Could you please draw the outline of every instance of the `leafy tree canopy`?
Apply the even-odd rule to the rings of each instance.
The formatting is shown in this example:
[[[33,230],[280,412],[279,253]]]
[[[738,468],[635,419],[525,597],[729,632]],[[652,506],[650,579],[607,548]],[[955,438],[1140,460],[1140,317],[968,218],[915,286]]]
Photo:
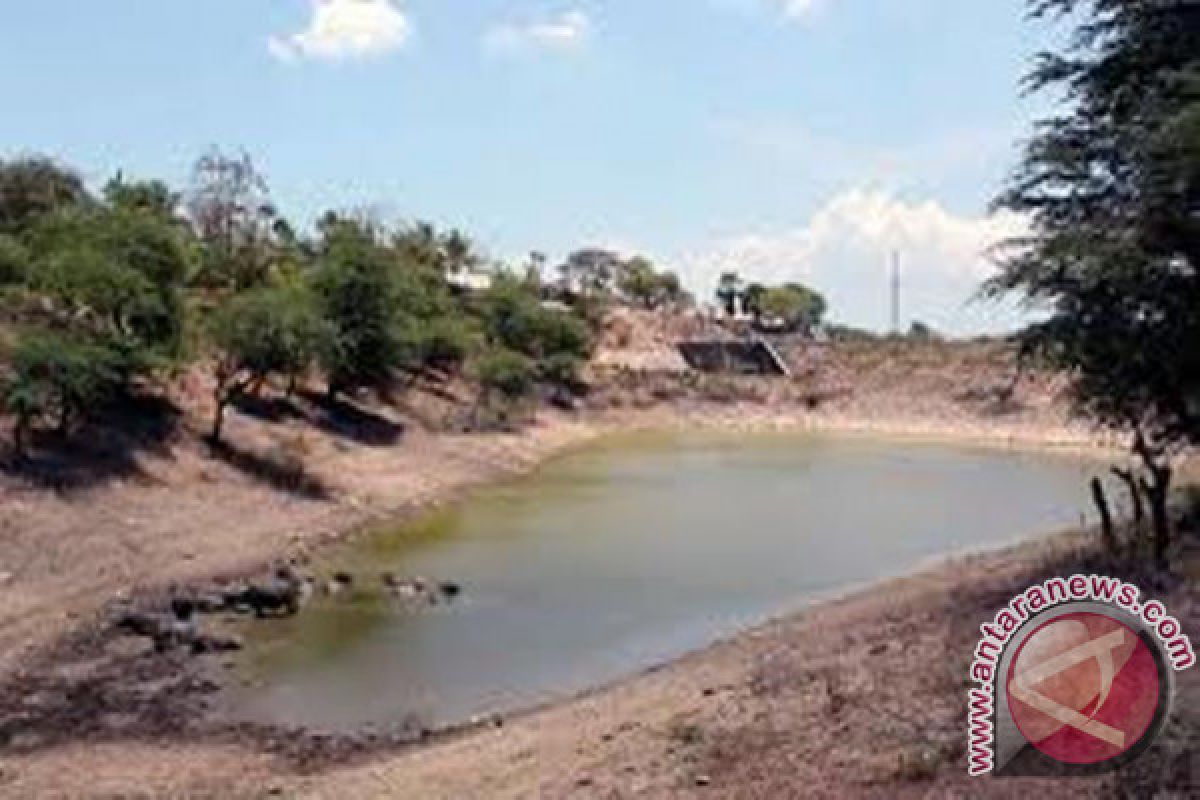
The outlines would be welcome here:
[[[1001,271],[985,289],[992,294],[1018,292],[1046,315],[1023,336],[1027,351],[1041,353],[1077,376],[1076,397],[1081,408],[1107,424],[1136,430],[1138,447],[1152,476],[1149,485],[1159,515],[1165,515],[1165,491],[1171,475],[1162,460],[1172,447],[1200,439],[1200,143],[1200,3],[1157,0],[1035,0],[1029,4],[1034,17],[1068,16],[1079,25],[1065,52],[1041,54],[1027,80],[1031,90],[1058,90],[1067,102],[1064,113],[1041,121],[997,206],[1029,216],[1031,234],[1008,243],[1000,252]],[[1166,531],[1159,519],[1159,557],[1163,556]]]

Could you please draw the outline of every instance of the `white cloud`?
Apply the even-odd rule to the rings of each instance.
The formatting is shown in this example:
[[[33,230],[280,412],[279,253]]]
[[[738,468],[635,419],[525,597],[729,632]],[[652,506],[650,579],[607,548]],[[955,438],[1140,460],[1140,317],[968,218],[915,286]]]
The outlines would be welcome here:
[[[281,37],[272,35],[267,42],[269,52],[279,60],[290,62],[305,58],[325,60],[335,60],[378,56],[402,48],[411,36],[411,22],[394,0],[312,0],[312,15],[307,28],[301,32]]]
[[[806,18],[815,11],[821,0],[775,0],[785,18],[792,19],[799,19]]]
[[[1025,231],[1024,221],[1017,215],[958,216],[932,200],[911,204],[879,190],[853,189],[835,196],[799,228],[727,237],[684,255],[680,262],[688,283],[703,296],[709,294],[723,271],[736,271],[745,278],[774,284],[797,279],[827,294],[834,318],[857,325],[881,329],[888,325],[890,256],[897,251],[902,259],[904,320],[920,319],[950,333],[1009,328],[1016,320],[1010,308],[967,303],[994,268],[986,253],[993,244]]]
[[[487,51],[495,53],[512,53],[533,50],[549,50],[563,52],[577,50],[585,44],[593,30],[591,20],[583,11],[572,10],[553,17],[523,22],[510,22],[499,24],[487,32],[484,37],[484,46]]]

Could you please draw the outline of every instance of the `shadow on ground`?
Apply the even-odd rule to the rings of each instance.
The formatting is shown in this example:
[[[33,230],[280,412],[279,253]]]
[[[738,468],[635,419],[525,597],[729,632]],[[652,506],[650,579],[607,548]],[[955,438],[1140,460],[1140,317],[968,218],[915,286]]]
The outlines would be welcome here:
[[[280,447],[275,447],[265,453],[258,453],[223,441],[209,444],[209,452],[211,456],[251,478],[273,489],[313,500],[328,500],[331,496],[331,492],[324,482],[310,471],[301,460]]]
[[[94,411],[86,424],[66,438],[54,431],[37,430],[32,434],[25,456],[18,457],[10,446],[0,462],[0,472],[7,477],[39,487],[62,492],[85,489],[116,479],[154,480],[140,466],[138,457],[144,454],[167,455],[180,430],[181,415],[178,409],[163,397],[130,395]]]

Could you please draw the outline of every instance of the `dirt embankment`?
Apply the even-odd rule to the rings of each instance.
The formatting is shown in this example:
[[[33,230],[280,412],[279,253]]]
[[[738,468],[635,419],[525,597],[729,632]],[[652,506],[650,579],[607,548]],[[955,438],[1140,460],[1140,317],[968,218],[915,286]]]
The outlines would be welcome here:
[[[859,723],[828,716],[845,691],[870,706],[872,685],[864,675],[852,690],[822,683],[828,667],[811,662],[804,626],[828,626],[833,610],[763,630],[681,667],[582,702],[523,719],[501,734],[471,736],[371,768],[321,780],[298,779],[283,740],[248,749],[240,736],[189,736],[188,715],[203,716],[204,674],[172,670],[171,663],[87,637],[102,605],[132,592],[251,571],[273,560],[307,556],[364,525],[452,499],[472,485],[529,468],[553,453],[607,431],[638,426],[689,425],[822,429],[1078,446],[1104,444],[1066,414],[1060,379],[1034,374],[1013,385],[1011,356],[1002,344],[821,346],[782,342],[796,374],[788,381],[708,376],[600,359],[586,408],[575,413],[543,412],[529,429],[509,434],[450,433],[469,398],[459,386],[424,387],[399,402],[330,407],[314,395],[256,403],[231,413],[222,450],[204,445],[206,379],[193,374],[175,390],[170,430],[160,431],[161,407],[138,416],[116,444],[100,441],[81,453],[48,452],[39,469],[0,475],[0,670],[12,696],[33,685],[33,698],[19,698],[18,713],[55,720],[55,729],[15,743],[20,756],[0,762],[0,793],[126,794],[257,795],[266,787],[308,788],[324,796],[561,796],[645,787],[664,796],[711,786],[758,786],[785,763],[772,761],[794,746],[835,786],[863,765],[834,745]],[[860,622],[887,640],[895,624],[919,632],[933,661],[950,609],[930,593],[905,600],[915,619],[927,618],[936,633],[869,603],[859,606]],[[755,641],[801,659],[777,679],[758,672]],[[727,696],[737,699],[739,733],[730,739],[724,729],[737,720],[703,716]],[[794,731],[835,724],[839,735],[794,742]],[[856,658],[861,636],[847,633],[829,652]],[[958,609],[966,627],[991,597],[981,596]],[[946,591],[965,590],[951,570],[929,579]],[[111,685],[111,670],[143,671],[132,684]],[[721,772],[721,763],[764,772],[757,776]],[[646,758],[619,765],[617,754],[638,752]],[[828,699],[829,710],[812,705],[812,691]],[[777,701],[793,709],[776,719],[771,708]],[[937,722],[948,737],[950,711]],[[938,750],[943,767],[958,756]],[[916,664],[903,654],[895,669]]]
[[[229,413],[224,448],[214,450],[202,441],[209,413],[207,377],[197,372],[186,376],[161,403],[147,403],[119,421],[118,433],[87,437],[70,451],[46,449],[35,466],[0,473],[0,673],[33,647],[45,643],[124,589],[150,584],[159,586],[230,572],[313,550],[371,521],[450,499],[465,487],[532,466],[551,453],[607,431],[639,426],[708,425],[756,428],[829,429],[1043,444],[1086,445],[1100,442],[1094,431],[1069,419],[1057,377],[1028,375],[1009,393],[1013,370],[1011,354],[1003,345],[954,345],[786,346],[796,372],[791,380],[707,376],[681,370],[633,370],[619,356],[657,348],[688,331],[670,329],[663,335],[634,334],[602,348],[585,410],[571,414],[543,411],[537,422],[519,433],[449,433],[470,403],[470,392],[458,385],[427,386],[407,394],[401,402],[330,407],[315,395],[265,398]]]

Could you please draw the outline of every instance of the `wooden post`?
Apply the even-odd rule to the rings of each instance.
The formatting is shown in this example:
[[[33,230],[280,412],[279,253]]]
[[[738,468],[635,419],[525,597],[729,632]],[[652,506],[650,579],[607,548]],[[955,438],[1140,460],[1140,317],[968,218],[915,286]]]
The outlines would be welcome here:
[[[1112,516],[1104,491],[1103,485],[1099,477],[1094,477],[1091,482],[1091,488],[1093,499],[1101,518],[1103,540],[1108,553],[1114,556],[1118,555],[1118,549]]]

